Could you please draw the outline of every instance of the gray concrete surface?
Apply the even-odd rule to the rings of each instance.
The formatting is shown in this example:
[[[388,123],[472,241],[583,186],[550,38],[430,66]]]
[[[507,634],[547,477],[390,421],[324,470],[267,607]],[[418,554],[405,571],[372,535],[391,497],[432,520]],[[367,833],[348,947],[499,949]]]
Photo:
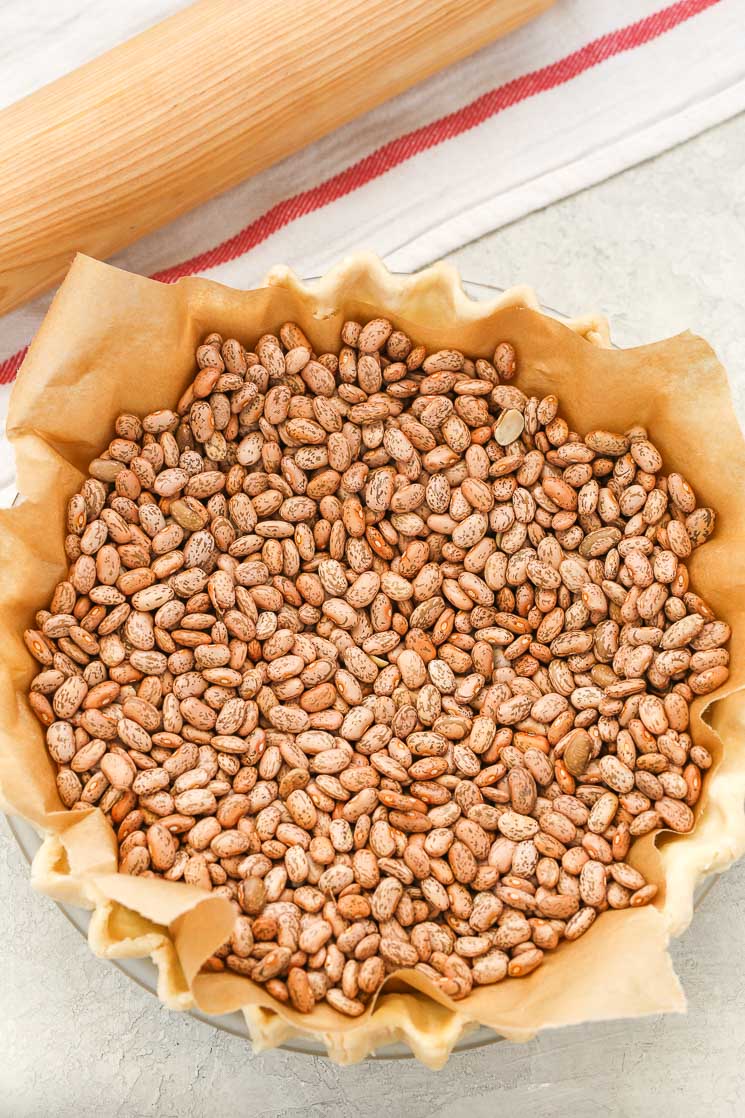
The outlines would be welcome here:
[[[493,1115],[539,1118],[631,1118],[675,1114],[677,1118],[739,1118],[745,1111],[745,864],[738,865],[719,882],[672,953],[689,999],[689,1015],[577,1028],[546,1035],[523,1046],[496,1045],[474,1053],[454,1056],[444,1071],[434,1074],[412,1061],[340,1069],[323,1060],[276,1052],[255,1058],[240,1040],[218,1033],[184,1015],[171,1014],[111,966],[96,959],[52,902],[29,891],[26,867],[4,823],[0,827],[2,981],[0,991],[0,1118],[202,1118],[288,1118],[292,1115],[359,1118],[384,1114],[393,1118],[489,1118]],[[620,344],[654,340],[689,326],[709,337],[728,366],[745,416],[745,119],[744,115],[640,167],[461,249],[453,258],[467,277],[504,285],[532,281],[546,303],[574,313],[596,307],[609,313]]]

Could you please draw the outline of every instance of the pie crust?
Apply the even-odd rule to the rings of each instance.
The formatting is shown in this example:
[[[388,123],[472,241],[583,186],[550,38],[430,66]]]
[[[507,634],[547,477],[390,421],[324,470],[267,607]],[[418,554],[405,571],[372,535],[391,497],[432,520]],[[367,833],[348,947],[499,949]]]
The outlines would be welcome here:
[[[393,275],[371,254],[347,258],[319,280],[304,284],[285,268],[274,268],[263,287],[247,294],[194,278],[167,287],[78,256],[24,364],[10,407],[8,433],[16,448],[19,485],[26,499],[19,508],[0,513],[4,573],[0,574],[0,627],[7,654],[0,679],[0,791],[10,810],[26,817],[46,836],[31,868],[34,888],[60,901],[93,909],[88,942],[96,955],[111,958],[151,956],[158,968],[158,996],[171,1007],[220,1014],[242,1008],[255,1050],[281,1045],[291,1037],[311,1034],[323,1041],[332,1060],[348,1064],[397,1039],[430,1067],[441,1066],[460,1037],[482,1023],[513,1040],[527,1040],[542,1028],[598,1019],[682,1010],[686,1004],[666,950],[669,934],[679,935],[691,920],[694,889],[705,874],[722,871],[745,850],[745,706],[740,689],[745,679],[740,646],[745,614],[745,558],[739,536],[745,517],[745,448],[732,407],[725,373],[706,341],[689,334],[634,350],[613,350],[605,317],[592,315],[562,323],[542,315],[532,289],[518,286],[485,303],[466,296],[454,267],[440,263],[412,276]],[[176,400],[191,364],[194,340],[213,328],[249,340],[293,317],[320,347],[338,345],[339,326],[347,317],[388,316],[419,343],[458,346],[470,355],[491,356],[497,341],[511,340],[519,353],[518,385],[528,393],[557,392],[562,412],[578,430],[646,423],[669,468],[680,468],[719,517],[717,533],[691,561],[691,583],[733,627],[733,671],[725,690],[693,703],[692,735],[714,755],[691,835],[649,835],[635,843],[629,860],[661,887],[654,907],[605,913],[582,939],[563,946],[530,977],[481,988],[454,1004],[414,970],[390,978],[364,1016],[351,1022],[324,1004],[303,1017],[274,1001],[245,977],[198,973],[205,958],[227,938],[233,915],[228,902],[179,883],[118,875],[114,834],[100,812],[71,813],[60,810],[41,732],[24,699],[33,668],[18,635],[65,568],[61,554],[63,497],[73,491],[87,462],[104,441],[111,418],[119,410],[141,411]]]

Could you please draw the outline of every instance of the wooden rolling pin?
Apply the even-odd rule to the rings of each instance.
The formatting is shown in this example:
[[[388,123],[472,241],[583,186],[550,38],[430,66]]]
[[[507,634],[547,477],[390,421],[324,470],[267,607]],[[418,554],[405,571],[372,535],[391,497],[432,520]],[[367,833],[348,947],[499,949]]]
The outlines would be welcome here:
[[[76,250],[102,259],[219,193],[267,167],[500,36],[550,6],[553,0],[202,0],[0,113],[4,173],[0,178],[0,314],[60,280]]]

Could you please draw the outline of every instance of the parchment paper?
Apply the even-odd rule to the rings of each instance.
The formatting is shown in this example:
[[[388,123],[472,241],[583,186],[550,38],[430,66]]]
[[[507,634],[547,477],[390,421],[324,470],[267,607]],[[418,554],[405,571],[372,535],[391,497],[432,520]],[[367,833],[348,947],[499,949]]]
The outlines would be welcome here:
[[[735,417],[724,371],[706,341],[689,333],[630,351],[610,350],[605,321],[595,317],[564,325],[536,312],[532,291],[518,288],[491,303],[474,303],[462,293],[456,271],[440,264],[414,277],[392,277],[374,256],[360,255],[345,261],[316,284],[305,288],[286,268],[273,271],[264,288],[242,293],[199,278],[165,286],[80,256],[74,262],[21,369],[9,408],[8,434],[15,446],[21,504],[0,514],[0,794],[9,808],[29,820],[47,837],[32,867],[33,885],[50,896],[95,909],[88,939],[99,956],[152,956],[159,967],[159,995],[168,1005],[220,1014],[243,1008],[255,1045],[268,1047],[301,1030],[322,1035],[333,1058],[349,1063],[392,1039],[403,1039],[424,1062],[439,1067],[462,1032],[480,1021],[513,1040],[526,1040],[541,1029],[584,1021],[683,1010],[685,1003],[666,949],[668,938],[688,926],[695,884],[708,872],[721,871],[745,850],[745,704],[740,689],[745,681],[745,446]],[[114,415],[173,406],[193,374],[194,345],[212,329],[250,344],[288,319],[298,321],[318,349],[337,348],[343,319],[385,313],[417,340],[435,348],[452,344],[472,355],[491,356],[498,340],[511,340],[519,353],[519,387],[527,393],[559,395],[562,413],[577,430],[645,424],[664,457],[664,470],[679,469],[692,482],[700,502],[718,510],[717,531],[690,561],[691,584],[733,628],[732,675],[724,691],[694,703],[691,733],[714,754],[691,836],[647,836],[633,845],[630,861],[661,887],[654,907],[605,913],[582,939],[559,948],[533,976],[478,989],[462,1002],[451,1003],[415,971],[400,971],[363,1016],[353,1022],[323,1004],[304,1017],[279,1004],[247,979],[229,973],[199,975],[200,965],[228,936],[233,917],[230,903],[183,884],[117,875],[114,833],[97,808],[83,815],[61,809],[41,727],[28,706],[25,692],[36,669],[21,636],[66,570],[63,548],[65,505],[93,459],[112,437]]]

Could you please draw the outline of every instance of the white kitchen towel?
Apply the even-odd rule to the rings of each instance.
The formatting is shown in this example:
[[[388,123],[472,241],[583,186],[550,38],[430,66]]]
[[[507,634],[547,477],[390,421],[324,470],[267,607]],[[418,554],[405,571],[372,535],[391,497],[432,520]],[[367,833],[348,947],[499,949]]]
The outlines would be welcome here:
[[[228,284],[247,287],[258,283],[271,264],[287,263],[302,275],[316,274],[353,248],[370,247],[397,270],[412,270],[485,233],[631,166],[745,109],[745,0],[623,0],[560,0],[537,20],[130,247],[112,262],[171,283],[183,275],[204,274]],[[0,319],[0,383],[10,384],[50,300],[46,295]],[[0,486],[12,481],[7,445],[0,455]],[[86,58],[89,45],[75,58],[75,39],[65,52],[70,68]],[[10,56],[0,83],[0,105],[13,75]],[[162,14],[181,6],[178,0],[159,0]],[[144,9],[138,0],[133,9],[141,20]]]

